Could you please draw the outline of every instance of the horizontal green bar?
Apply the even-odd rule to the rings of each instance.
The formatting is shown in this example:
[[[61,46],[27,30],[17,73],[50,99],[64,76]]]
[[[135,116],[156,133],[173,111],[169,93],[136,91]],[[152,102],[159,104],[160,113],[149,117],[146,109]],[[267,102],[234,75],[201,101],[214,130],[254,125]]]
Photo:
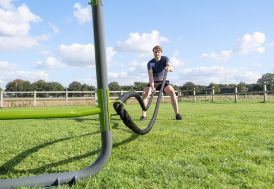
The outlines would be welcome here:
[[[98,114],[102,111],[99,107],[91,107],[71,108],[67,107],[69,108],[28,108],[30,109],[24,108],[20,108],[10,109],[12,108],[6,109],[0,109],[0,120],[15,119],[33,119],[54,118],[66,118],[79,117],[91,115]]]

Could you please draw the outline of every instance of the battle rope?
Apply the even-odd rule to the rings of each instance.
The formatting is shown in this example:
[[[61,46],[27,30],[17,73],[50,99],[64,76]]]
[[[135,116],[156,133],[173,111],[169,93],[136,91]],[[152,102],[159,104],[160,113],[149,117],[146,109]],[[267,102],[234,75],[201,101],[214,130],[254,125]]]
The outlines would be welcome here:
[[[152,102],[155,91],[153,91],[149,99],[147,106],[145,106],[141,96],[139,93],[135,92],[129,92],[125,93],[119,97],[113,105],[114,109],[116,110],[117,114],[119,114],[125,125],[135,133],[140,135],[144,135],[148,133],[152,128],[157,116],[162,95],[165,85],[166,81],[167,71],[165,71],[163,80],[158,96],[156,104],[153,115],[150,122],[146,128],[142,129],[137,126],[131,118],[131,117],[125,108],[123,104],[130,98],[132,97],[136,98],[140,105],[143,111],[147,111],[150,106]]]

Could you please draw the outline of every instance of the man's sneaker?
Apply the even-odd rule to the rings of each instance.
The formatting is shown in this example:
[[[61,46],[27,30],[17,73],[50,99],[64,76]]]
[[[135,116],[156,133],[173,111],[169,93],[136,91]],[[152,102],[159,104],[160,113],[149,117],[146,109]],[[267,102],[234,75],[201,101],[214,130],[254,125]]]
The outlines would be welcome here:
[[[182,115],[179,113],[177,113],[176,116],[176,120],[182,120]]]
[[[145,116],[141,116],[139,120],[142,121],[143,121],[147,118]]]

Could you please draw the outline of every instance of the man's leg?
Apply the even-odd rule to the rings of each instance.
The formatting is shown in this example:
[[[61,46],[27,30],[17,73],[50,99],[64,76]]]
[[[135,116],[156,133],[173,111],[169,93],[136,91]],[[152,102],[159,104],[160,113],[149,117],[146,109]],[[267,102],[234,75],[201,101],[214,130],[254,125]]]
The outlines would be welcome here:
[[[180,113],[179,112],[178,104],[176,94],[174,89],[171,85],[167,85],[169,86],[166,86],[164,90],[166,94],[167,94],[171,97],[171,101],[176,117],[177,121],[178,120],[182,119],[182,117]]]
[[[148,101],[148,97],[151,93],[151,87],[150,86],[146,86],[143,91],[142,94],[142,98],[145,106],[147,106]],[[146,117],[146,111],[142,111],[142,116],[145,117]]]

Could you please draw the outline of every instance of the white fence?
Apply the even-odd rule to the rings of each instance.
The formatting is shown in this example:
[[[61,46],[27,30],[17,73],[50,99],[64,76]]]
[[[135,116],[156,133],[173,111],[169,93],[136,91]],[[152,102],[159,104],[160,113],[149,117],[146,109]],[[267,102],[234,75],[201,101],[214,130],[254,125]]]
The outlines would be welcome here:
[[[70,105],[80,105],[95,104],[97,101],[97,95],[96,91],[67,91],[69,90],[63,91],[35,91],[30,91],[10,92],[0,91],[0,108],[7,107],[12,107],[43,106],[49,106]],[[125,91],[110,91],[110,99],[112,100],[117,98],[124,93],[129,91]],[[134,91],[141,94],[143,91]],[[169,96],[163,96],[164,99]],[[175,94],[178,94],[177,90]]]
[[[44,106],[48,106],[71,105],[79,105],[96,104],[97,100],[97,95],[96,91],[67,91],[34,91],[14,92],[10,92],[0,91],[0,107],[11,107]],[[204,100],[213,102],[226,97],[231,101],[238,102],[240,97],[245,99],[251,96],[264,102],[274,100],[274,91],[267,91],[265,84],[263,90],[264,91],[252,92],[239,93],[236,86],[233,93],[228,93],[216,94],[214,87],[209,90],[203,91],[203,95],[200,90],[197,94],[196,89],[185,91],[175,91],[178,98],[178,101],[191,101],[195,102],[197,101]],[[117,98],[124,93],[129,91],[125,91],[110,91],[110,99],[112,100]],[[168,96],[163,95],[163,101]],[[134,91],[141,94],[143,91]]]
[[[262,102],[265,102],[274,100],[274,91],[267,91],[267,87],[264,84],[263,91],[249,92],[238,92],[238,87],[230,88],[231,91],[234,91],[231,93],[216,93],[214,87],[211,89],[205,90],[201,90],[197,93],[195,88],[192,90],[179,91],[179,101],[188,100],[192,99],[193,102],[195,102],[202,99],[208,101],[214,102],[220,99],[224,99],[226,98],[232,100],[232,98],[234,102],[238,102],[240,97],[243,99],[247,99],[247,98],[251,97],[254,99],[261,99]],[[225,88],[225,89],[229,89],[229,88]]]

